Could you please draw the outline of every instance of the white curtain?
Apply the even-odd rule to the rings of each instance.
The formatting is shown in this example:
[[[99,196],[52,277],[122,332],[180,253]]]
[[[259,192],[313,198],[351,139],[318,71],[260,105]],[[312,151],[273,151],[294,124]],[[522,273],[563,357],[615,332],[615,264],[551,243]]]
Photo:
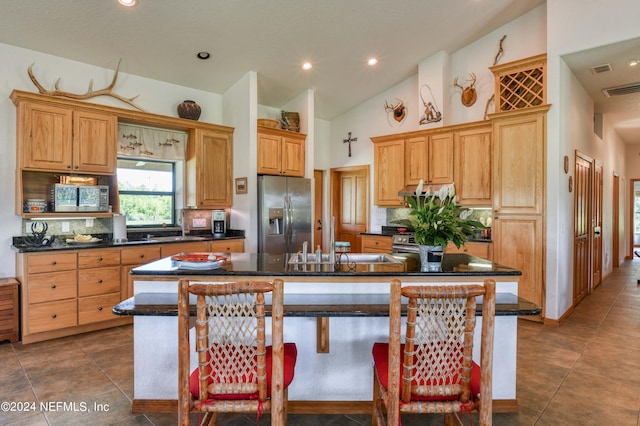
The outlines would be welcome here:
[[[125,157],[145,158],[163,160],[181,160],[185,158],[187,139],[187,134],[184,132],[125,124],[118,124],[118,156]]]

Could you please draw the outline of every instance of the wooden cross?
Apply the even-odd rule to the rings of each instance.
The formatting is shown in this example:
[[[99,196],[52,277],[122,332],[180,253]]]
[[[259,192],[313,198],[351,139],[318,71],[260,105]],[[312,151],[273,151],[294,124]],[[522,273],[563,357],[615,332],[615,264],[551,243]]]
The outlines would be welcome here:
[[[343,143],[348,143],[348,156],[351,157],[351,142],[353,142],[357,141],[357,138],[352,138],[351,136],[351,132],[348,132],[348,138],[343,140]]]

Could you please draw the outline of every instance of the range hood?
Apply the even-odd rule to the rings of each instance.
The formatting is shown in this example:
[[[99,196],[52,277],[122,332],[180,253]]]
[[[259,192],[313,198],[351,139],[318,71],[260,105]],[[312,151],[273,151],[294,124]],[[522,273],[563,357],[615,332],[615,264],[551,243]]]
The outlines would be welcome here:
[[[422,195],[428,191],[431,193],[437,192],[444,186],[450,185],[452,183],[448,183],[444,184],[423,184],[423,190]],[[415,196],[415,192],[417,188],[417,185],[407,185],[401,189],[398,193],[398,195],[403,197],[410,196]]]

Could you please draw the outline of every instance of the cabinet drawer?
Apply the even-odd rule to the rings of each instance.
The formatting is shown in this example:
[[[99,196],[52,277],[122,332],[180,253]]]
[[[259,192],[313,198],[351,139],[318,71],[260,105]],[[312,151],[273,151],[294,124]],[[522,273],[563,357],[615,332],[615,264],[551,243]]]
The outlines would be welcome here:
[[[122,265],[134,265],[146,263],[160,258],[160,245],[156,245],[152,247],[144,247],[121,249],[121,261]]]
[[[112,313],[112,308],[120,302],[120,292],[117,293],[97,296],[82,298],[78,299],[78,322],[80,325],[90,323],[104,321],[119,318]]]
[[[29,274],[61,271],[66,270],[75,270],[77,266],[77,257],[75,252],[70,253],[59,253],[40,255],[28,255],[28,259],[27,261],[28,265],[27,270]]]
[[[244,239],[235,239],[233,240],[211,241],[210,244],[210,251],[213,252],[240,253],[244,252]]]
[[[120,291],[120,266],[115,266],[114,267],[87,269],[78,271],[78,297],[104,294],[118,292]]]
[[[161,256],[165,257],[185,252],[206,252],[209,246],[208,242],[204,241],[197,242],[176,243],[168,244],[161,244]]]
[[[392,253],[392,236],[387,236],[389,237],[361,235],[361,249],[363,253]]]
[[[120,265],[120,249],[114,249],[112,250],[85,250],[78,253],[78,268],[95,268],[107,266],[113,266]]]
[[[30,275],[28,279],[28,304],[47,302],[55,300],[69,299],[77,297],[77,280],[76,271],[67,271],[63,272],[58,272],[47,274],[42,274]]]
[[[68,300],[45,303],[29,306],[28,314],[27,333],[30,334],[65,328],[77,325],[77,299]]]

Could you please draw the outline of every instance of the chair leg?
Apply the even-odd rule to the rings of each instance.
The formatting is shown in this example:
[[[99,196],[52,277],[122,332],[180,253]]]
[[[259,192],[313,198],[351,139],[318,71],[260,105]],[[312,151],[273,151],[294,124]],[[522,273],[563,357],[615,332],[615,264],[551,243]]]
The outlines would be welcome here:
[[[288,388],[284,389],[284,399],[283,403],[284,413],[284,426],[288,426]]]
[[[217,413],[213,412],[206,412],[203,417],[201,424],[201,425],[206,426],[216,426],[217,424]]]
[[[379,381],[377,375],[375,367],[373,370],[373,390],[372,413],[372,426],[384,426],[385,423],[381,408],[382,398]]]
[[[460,418],[458,414],[459,413],[444,413],[444,425],[447,426],[463,426],[462,420]]]

